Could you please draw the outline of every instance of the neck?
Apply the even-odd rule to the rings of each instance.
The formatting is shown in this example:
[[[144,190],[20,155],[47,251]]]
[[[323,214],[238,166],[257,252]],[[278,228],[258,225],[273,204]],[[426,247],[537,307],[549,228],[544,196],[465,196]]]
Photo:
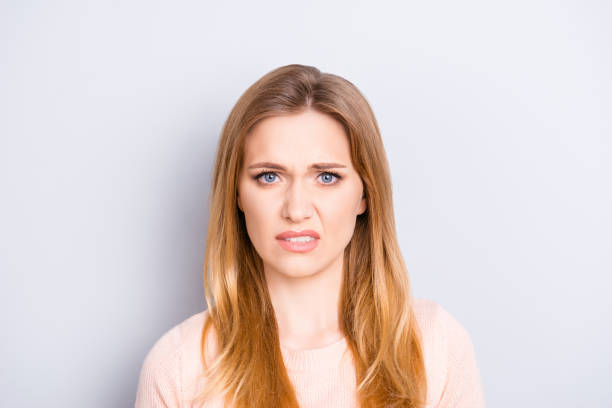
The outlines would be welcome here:
[[[322,347],[335,342],[343,337],[339,327],[338,319],[340,290],[343,276],[343,260],[342,255],[324,269],[307,276],[292,276],[288,273],[276,271],[266,266],[264,267],[267,284],[277,321],[280,342],[283,347],[296,350]]]

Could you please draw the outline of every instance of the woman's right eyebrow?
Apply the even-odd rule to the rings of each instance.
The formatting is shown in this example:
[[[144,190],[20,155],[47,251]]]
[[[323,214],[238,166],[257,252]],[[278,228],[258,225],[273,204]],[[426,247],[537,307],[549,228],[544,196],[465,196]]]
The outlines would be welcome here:
[[[248,169],[263,168],[275,169],[283,171],[286,171],[286,168],[279,164],[271,162],[261,162],[259,163],[255,163],[248,166]],[[337,168],[345,168],[348,166],[338,163],[314,163],[309,166],[309,169],[323,170]]]

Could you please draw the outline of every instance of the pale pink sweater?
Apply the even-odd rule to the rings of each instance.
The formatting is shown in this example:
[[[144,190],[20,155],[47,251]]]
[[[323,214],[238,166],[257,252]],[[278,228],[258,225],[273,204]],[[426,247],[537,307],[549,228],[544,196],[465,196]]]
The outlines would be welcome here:
[[[413,304],[416,316],[422,333],[428,386],[428,408],[483,408],[485,403],[480,374],[470,336],[464,327],[440,305],[430,300],[416,299]],[[140,375],[135,404],[135,408],[166,407],[178,408],[197,407],[189,402],[200,389],[203,379],[197,380],[202,372],[200,352],[200,337],[202,325],[207,314],[206,310],[192,316],[165,333],[155,344],[145,358]],[[286,368],[295,388],[301,408],[331,407],[336,408],[357,407],[355,372],[345,338],[322,348],[294,351],[281,347]],[[203,408],[220,408],[224,406],[219,398],[205,403]]]

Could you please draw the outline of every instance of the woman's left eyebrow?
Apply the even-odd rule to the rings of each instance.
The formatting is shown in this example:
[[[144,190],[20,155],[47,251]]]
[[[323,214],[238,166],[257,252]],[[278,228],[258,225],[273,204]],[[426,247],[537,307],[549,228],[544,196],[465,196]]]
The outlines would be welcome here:
[[[275,169],[283,171],[286,171],[286,168],[279,164],[271,162],[262,162],[248,165],[248,169],[261,168],[266,168]],[[337,163],[314,163],[309,166],[309,169],[323,170],[335,168],[346,168],[347,166]]]

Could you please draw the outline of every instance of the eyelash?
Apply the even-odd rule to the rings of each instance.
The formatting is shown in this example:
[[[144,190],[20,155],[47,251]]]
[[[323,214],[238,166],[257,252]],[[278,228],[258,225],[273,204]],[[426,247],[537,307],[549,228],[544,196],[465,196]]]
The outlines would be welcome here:
[[[337,184],[342,178],[338,173],[331,171],[327,171],[319,173],[319,176],[323,174],[329,174],[335,177],[336,177],[336,181],[335,181],[331,183],[322,183],[325,185],[329,186]],[[261,172],[252,178],[262,185],[270,185],[274,183],[266,183],[262,182],[259,180],[263,175],[270,174],[275,174],[276,176],[276,172],[267,171]]]

